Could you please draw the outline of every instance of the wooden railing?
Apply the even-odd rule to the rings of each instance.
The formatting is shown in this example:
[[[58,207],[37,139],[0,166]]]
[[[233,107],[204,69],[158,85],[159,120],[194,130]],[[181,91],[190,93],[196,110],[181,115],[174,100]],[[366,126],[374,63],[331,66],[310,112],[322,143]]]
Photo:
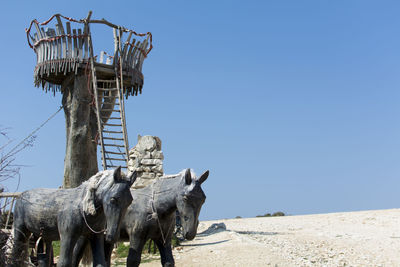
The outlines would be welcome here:
[[[19,197],[21,193],[0,193],[0,209],[1,221],[2,225],[1,226],[1,230],[10,231],[8,230],[12,228],[11,219],[16,198],[18,198]],[[4,217],[7,220],[3,221]]]
[[[116,63],[121,64],[123,70],[128,76],[132,76],[131,85],[134,87],[135,80],[133,76],[139,72],[141,77],[142,68],[144,60],[152,48],[152,40],[151,33],[141,34],[123,27],[115,25],[105,20],[90,20],[91,13],[90,12],[88,18],[83,20],[77,20],[57,14],[53,15],[49,20],[40,23],[34,19],[27,30],[28,44],[34,49],[37,59],[34,76],[34,82],[37,87],[41,86],[46,90],[58,91],[67,74],[73,72],[77,73],[79,68],[86,68],[88,61],[91,56],[98,60],[96,63],[115,66]],[[99,56],[95,55],[91,49],[90,43],[93,41],[91,34],[90,27],[91,23],[103,24],[112,28],[114,33],[114,50],[103,64],[103,60],[106,53],[102,52]],[[132,38],[132,35],[143,37],[141,41]],[[56,24],[50,22],[55,18]],[[62,19],[66,20],[64,25]]]

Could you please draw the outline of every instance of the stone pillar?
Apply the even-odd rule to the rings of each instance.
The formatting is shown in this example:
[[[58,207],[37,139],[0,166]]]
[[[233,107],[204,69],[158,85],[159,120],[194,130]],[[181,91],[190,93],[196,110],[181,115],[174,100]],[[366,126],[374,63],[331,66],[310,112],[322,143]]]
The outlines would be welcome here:
[[[144,187],[152,183],[155,178],[163,175],[163,161],[164,157],[161,148],[161,141],[159,137],[153,136],[143,136],[143,137],[139,135],[137,145],[129,151],[129,158],[128,169],[131,171],[135,170],[139,173],[135,182],[131,187],[135,189]]]

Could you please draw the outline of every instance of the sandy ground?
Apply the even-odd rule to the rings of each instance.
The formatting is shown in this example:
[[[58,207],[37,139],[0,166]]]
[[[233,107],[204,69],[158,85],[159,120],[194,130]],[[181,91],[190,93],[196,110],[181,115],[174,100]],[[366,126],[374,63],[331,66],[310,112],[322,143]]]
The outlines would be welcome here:
[[[206,221],[199,223],[198,234],[194,240],[185,242],[173,251],[177,266],[299,266],[400,266],[400,208],[390,210],[381,210],[297,216],[253,218]],[[140,266],[161,266],[160,261],[153,261]]]

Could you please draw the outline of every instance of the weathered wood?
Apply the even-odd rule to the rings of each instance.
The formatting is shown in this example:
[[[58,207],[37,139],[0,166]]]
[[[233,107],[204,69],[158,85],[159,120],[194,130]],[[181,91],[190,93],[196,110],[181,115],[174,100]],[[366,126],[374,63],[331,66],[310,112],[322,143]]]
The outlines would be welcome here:
[[[105,52],[103,51],[100,52],[99,63],[103,63],[104,55]]]
[[[108,146],[119,147],[124,147],[124,145],[120,145],[110,144],[104,144],[104,146]]]
[[[132,34],[132,32],[130,32],[125,42],[122,52],[121,59],[123,67],[125,68],[127,64],[126,59],[129,48],[130,41]]]
[[[109,137],[104,137],[103,135],[103,139],[108,140],[117,140],[122,141],[125,139],[121,138],[117,138]]]
[[[113,161],[126,161],[126,159],[125,158],[121,159],[123,158],[108,158],[107,156],[106,160]]]
[[[132,58],[131,60],[132,68],[136,68],[137,60],[137,54],[139,50],[140,45],[141,47],[141,43],[142,42],[138,41],[135,46],[133,51],[132,52]]]
[[[78,54],[79,60],[82,61],[83,57],[83,38],[79,37],[78,40],[79,51]],[[78,29],[78,35],[81,36],[82,34],[82,30],[80,29]]]
[[[67,40],[68,40],[67,57],[69,58],[73,57],[72,41],[71,32],[71,27],[70,22],[66,22],[67,34],[68,35]]]
[[[118,56],[117,54],[118,52],[118,47],[119,41],[117,35],[117,29],[115,28],[113,28],[114,44],[114,63],[115,65],[115,61]]]
[[[88,51],[88,26],[85,22],[84,27],[83,34],[85,35],[83,40],[84,46],[84,57],[82,58],[87,59],[89,58]]]
[[[13,209],[15,198],[16,197],[12,197],[11,205],[10,206],[8,212],[6,223],[4,228],[7,229],[8,227],[8,226],[10,219],[11,214]]]
[[[132,66],[132,56],[134,49],[136,41],[136,39],[133,39],[131,44],[130,45],[128,53],[126,60],[128,64],[127,67],[128,68],[132,68],[133,64]]]
[[[103,130],[104,133],[110,133],[119,134],[124,132],[121,131],[117,131]],[[119,117],[118,119],[120,119]]]
[[[115,152],[109,151],[105,151],[106,154],[123,155],[125,155],[125,153],[121,152]]]
[[[103,125],[116,127],[119,126],[119,127],[123,125],[121,124],[117,124],[103,123]],[[116,111],[115,109],[114,111]]]
[[[67,56],[67,50],[66,37],[62,37],[61,44],[62,42],[62,55],[65,59]],[[60,34],[61,35],[65,35],[65,32],[62,21],[59,15],[56,15],[56,18],[58,23]]]
[[[73,56],[72,56],[75,60],[78,56],[78,50],[77,39],[76,37],[77,33],[76,29],[74,29],[72,30],[74,38],[73,39]]]
[[[19,192],[11,193],[7,192],[3,193],[0,193],[0,198],[14,197],[18,197],[22,194]]]
[[[41,34],[40,28],[38,24],[36,23],[34,23],[34,25],[36,29],[37,32],[36,33],[38,38],[38,42],[43,38]],[[43,62],[43,56],[42,45],[40,42],[38,45],[38,51],[40,55],[40,63]]]

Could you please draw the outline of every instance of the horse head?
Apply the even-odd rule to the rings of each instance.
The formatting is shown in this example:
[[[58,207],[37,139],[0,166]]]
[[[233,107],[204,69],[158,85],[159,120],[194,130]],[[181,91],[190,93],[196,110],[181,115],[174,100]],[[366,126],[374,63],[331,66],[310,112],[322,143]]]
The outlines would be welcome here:
[[[101,204],[103,209],[107,227],[106,231],[105,240],[108,242],[115,242],[118,238],[120,225],[123,217],[128,207],[131,203],[133,199],[130,190],[131,185],[133,184],[137,176],[136,171],[126,175],[121,172],[121,166],[112,171],[101,172],[103,176],[97,180],[97,184],[94,186],[90,186],[91,179],[88,180],[89,184],[88,192],[85,198],[83,208],[85,212],[92,215],[96,215],[95,203]]]
[[[187,169],[184,174],[181,184],[183,190],[181,191],[182,193],[178,194],[176,203],[178,211],[180,215],[183,228],[183,234],[186,239],[191,240],[196,236],[198,223],[198,217],[202,206],[205,201],[206,197],[200,185],[208,178],[209,172],[208,170],[202,174],[199,178],[192,177],[191,169]]]

